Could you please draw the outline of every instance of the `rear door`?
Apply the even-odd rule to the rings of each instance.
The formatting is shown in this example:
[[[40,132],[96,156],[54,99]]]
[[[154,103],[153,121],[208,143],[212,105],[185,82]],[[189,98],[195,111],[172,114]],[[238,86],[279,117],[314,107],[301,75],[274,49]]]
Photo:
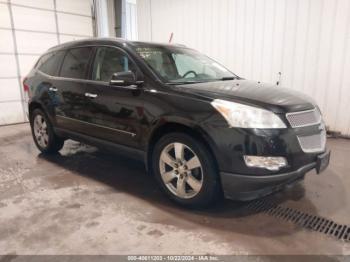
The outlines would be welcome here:
[[[56,108],[58,103],[57,90],[57,80],[56,78],[59,72],[60,66],[64,57],[65,53],[64,51],[56,51],[45,54],[41,57],[36,66],[37,73],[36,77],[33,77],[29,80],[33,81],[30,85],[35,85],[35,95],[39,95],[39,99],[45,107],[46,111],[51,119],[55,122],[55,116]]]
[[[77,132],[83,132],[86,128],[83,122],[90,122],[86,115],[86,110],[91,100],[86,95],[86,80],[88,72],[90,60],[92,56],[94,49],[93,47],[79,47],[73,48],[67,50],[61,66],[60,72],[56,82],[56,89],[59,99],[56,109],[56,116],[58,127]]]

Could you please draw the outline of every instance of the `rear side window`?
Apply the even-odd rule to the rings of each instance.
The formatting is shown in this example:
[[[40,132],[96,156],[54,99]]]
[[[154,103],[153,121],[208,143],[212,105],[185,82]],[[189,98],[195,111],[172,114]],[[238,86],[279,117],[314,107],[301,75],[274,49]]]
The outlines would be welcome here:
[[[84,79],[85,78],[88,67],[90,57],[92,53],[92,48],[90,47],[83,47],[81,48],[76,48],[68,50],[65,56],[61,69],[60,76],[63,77],[80,79]]]
[[[136,74],[136,68],[132,62],[124,52],[115,48],[107,47],[99,47],[97,50],[93,67],[92,80],[108,82],[111,80],[113,74],[120,72],[131,71]]]
[[[62,62],[65,52],[66,51],[56,51],[58,52],[54,52],[44,55],[40,60],[37,67],[38,69],[39,70],[44,73],[52,76],[56,76],[58,75],[58,71]]]

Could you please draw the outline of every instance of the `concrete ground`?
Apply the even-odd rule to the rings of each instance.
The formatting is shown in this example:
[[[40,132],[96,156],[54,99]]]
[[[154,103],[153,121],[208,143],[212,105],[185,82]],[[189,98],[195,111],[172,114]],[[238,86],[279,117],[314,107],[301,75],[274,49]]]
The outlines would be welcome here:
[[[147,175],[141,163],[68,140],[60,155],[47,157],[40,154],[34,144],[27,124],[0,127],[0,254],[247,254],[350,254],[350,244],[320,233],[306,230],[295,225],[263,213],[244,212],[244,204],[226,200],[209,210],[196,211],[183,209],[175,205],[160,193],[153,179]],[[313,171],[307,175],[305,181],[270,198],[287,207],[291,207],[312,214],[316,214],[343,224],[350,225],[350,195],[349,191],[350,179],[350,140],[336,139],[329,139],[328,145],[332,150],[331,166],[319,176]]]

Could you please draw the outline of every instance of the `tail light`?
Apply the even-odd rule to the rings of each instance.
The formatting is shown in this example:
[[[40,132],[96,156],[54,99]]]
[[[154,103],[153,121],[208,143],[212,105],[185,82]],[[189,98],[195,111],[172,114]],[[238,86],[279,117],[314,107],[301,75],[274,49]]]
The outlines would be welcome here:
[[[24,78],[23,83],[23,88],[25,93],[29,93],[29,86],[25,83],[27,79],[28,78]]]
[[[29,86],[26,82],[27,78],[24,78],[23,83],[24,96],[23,99],[24,97],[24,102],[28,103],[27,102],[29,101],[30,97],[30,90]]]

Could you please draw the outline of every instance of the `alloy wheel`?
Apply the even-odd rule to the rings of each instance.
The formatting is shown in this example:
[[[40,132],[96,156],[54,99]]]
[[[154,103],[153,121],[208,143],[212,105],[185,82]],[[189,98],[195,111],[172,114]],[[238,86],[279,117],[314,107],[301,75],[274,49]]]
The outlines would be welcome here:
[[[187,199],[192,198],[198,194],[202,187],[203,183],[203,172],[201,163],[198,157],[190,147],[184,144],[179,142],[175,142],[168,145],[163,149],[160,155],[159,165],[161,177],[164,183],[169,190],[175,195],[180,198]]]
[[[34,132],[34,135],[37,142],[40,146],[40,147],[45,148],[48,146],[49,137],[48,133],[47,124],[43,116],[39,114],[35,116],[33,124],[34,124],[33,128]]]

